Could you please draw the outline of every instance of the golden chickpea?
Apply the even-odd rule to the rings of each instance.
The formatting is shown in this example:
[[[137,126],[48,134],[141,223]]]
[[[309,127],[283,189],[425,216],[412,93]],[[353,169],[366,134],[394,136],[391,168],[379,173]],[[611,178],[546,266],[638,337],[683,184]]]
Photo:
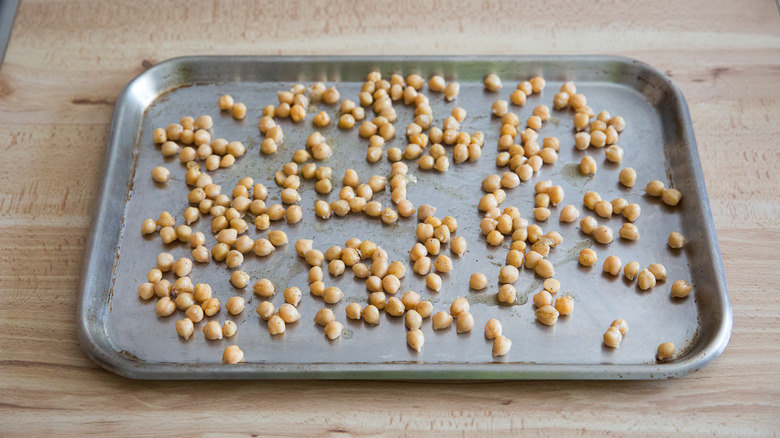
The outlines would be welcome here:
[[[240,288],[245,288],[250,278],[248,274],[242,271],[234,271],[231,275],[230,279],[230,283],[235,287]]]
[[[554,95],[553,101],[553,105],[554,109],[559,110],[564,108],[569,105],[570,97],[569,93],[565,92],[566,91],[562,91]]]
[[[323,327],[327,326],[329,324],[335,320],[335,316],[332,310],[328,308],[322,308],[315,314],[314,322]]]
[[[630,188],[634,186],[636,179],[636,171],[631,167],[622,169],[619,175],[619,182],[623,185]]]
[[[667,342],[659,345],[657,352],[657,357],[659,361],[664,361],[670,359],[674,356],[675,345],[671,342]]]
[[[205,337],[209,340],[222,340],[223,336],[222,326],[216,321],[211,321],[204,325],[202,330]]]
[[[444,311],[441,311],[432,316],[432,325],[434,330],[440,330],[444,329],[448,327],[452,324],[453,319],[452,315]]]
[[[456,328],[458,334],[462,333],[466,333],[471,331],[474,325],[474,320],[473,315],[466,311],[457,315],[456,320]]]
[[[502,84],[500,79],[497,74],[492,73],[487,75],[484,79],[484,85],[487,90],[493,92],[497,91],[502,88]]]
[[[622,214],[626,219],[632,222],[638,219],[641,213],[641,209],[639,205],[635,203],[628,204],[623,210]]]
[[[597,166],[595,160],[590,156],[584,156],[581,160],[579,167],[580,171],[583,175],[591,175],[595,174],[597,170]]]
[[[460,297],[454,300],[450,307],[450,314],[455,317],[463,313],[467,313],[469,309],[469,304],[466,298]]]
[[[160,183],[164,183],[168,181],[170,175],[170,171],[167,168],[160,166],[153,168],[151,173],[152,179],[156,182]]]
[[[256,308],[256,312],[261,319],[267,321],[274,315],[275,309],[273,304],[269,301],[260,302]]]
[[[299,320],[301,315],[297,309],[294,305],[289,303],[284,303],[279,309],[278,314],[285,324],[290,324],[295,322]]]
[[[536,220],[539,221],[546,221],[549,217],[551,215],[551,211],[547,208],[543,207],[538,207],[533,210],[534,215]]]
[[[599,217],[607,218],[611,218],[613,211],[611,202],[604,200],[599,200],[594,206],[594,210]]]
[[[677,249],[682,248],[685,243],[685,237],[681,233],[673,231],[670,234],[667,242],[669,247],[673,249]]]
[[[167,126],[166,131],[167,140],[175,142],[180,140],[184,129],[181,124],[171,124]]]
[[[244,119],[246,116],[247,107],[242,103],[236,103],[232,106],[231,111],[232,115],[235,119],[240,120]]]
[[[550,326],[555,325],[557,321],[559,316],[559,312],[556,308],[551,305],[546,305],[536,310],[535,314],[538,321],[543,324]]]
[[[535,273],[541,277],[546,278],[552,277],[555,273],[553,263],[546,259],[542,259],[537,262],[533,269]]]
[[[269,280],[264,278],[259,280],[254,284],[253,289],[254,293],[261,297],[268,298],[274,295],[275,291],[274,284]]]
[[[459,83],[455,82],[450,82],[452,83],[447,84],[443,91],[445,100],[451,101],[457,97],[460,91],[460,87]]]
[[[226,347],[223,353],[222,362],[224,364],[236,364],[242,362],[244,358],[244,354],[242,350],[236,345],[232,345],[227,347]]]
[[[612,326],[604,333],[603,338],[604,344],[612,348],[618,348],[622,340],[623,336],[620,331],[617,327]]]
[[[269,332],[272,336],[282,334],[286,331],[286,325],[284,321],[279,315],[274,315],[267,319],[267,324]]]
[[[601,225],[593,231],[592,236],[598,243],[603,244],[608,244],[612,242],[614,235],[613,230],[609,227],[605,225]]]
[[[276,230],[268,232],[268,239],[273,246],[278,247],[287,244],[288,241],[286,233],[280,230]]]
[[[552,305],[553,303],[552,295],[548,291],[544,290],[539,292],[533,296],[533,302],[536,307],[540,308],[546,306]]]
[[[187,318],[176,321],[175,326],[176,331],[180,336],[186,340],[190,338],[194,330],[194,326],[193,321]]]
[[[234,336],[237,332],[237,325],[232,321],[227,321],[223,324],[222,329],[222,333],[224,337],[229,338]]]
[[[643,269],[638,273],[637,278],[637,282],[640,289],[644,291],[645,290],[652,288],[656,285],[656,279],[652,272],[648,269]]]
[[[379,310],[376,306],[372,305],[368,305],[362,312],[362,316],[364,320],[367,324],[375,325],[379,325]],[[356,302],[352,304],[357,304]],[[349,311],[349,305],[348,308]]]
[[[499,282],[504,283],[515,283],[519,276],[519,271],[515,266],[508,265],[501,268],[499,274]]]
[[[595,251],[589,248],[585,248],[580,251],[578,261],[583,266],[590,267],[596,264],[597,259],[597,255]]]
[[[322,297],[324,293],[325,287],[324,283],[321,281],[310,282],[310,290],[311,294],[315,296]]]
[[[638,262],[633,261],[624,266],[624,275],[627,280],[633,281],[637,276],[640,270],[640,266]]]
[[[663,182],[657,180],[653,180],[648,183],[644,191],[650,196],[657,197],[661,197],[665,189],[665,186]]]
[[[661,196],[664,203],[670,206],[676,206],[680,201],[682,197],[681,192],[673,188],[663,189]]]
[[[628,223],[624,223],[619,230],[619,234],[621,238],[628,240],[638,240],[640,236],[638,229],[635,224]]]
[[[424,344],[424,336],[421,330],[418,328],[408,332],[406,337],[407,339],[407,343],[409,347],[418,352],[420,352]]]
[[[323,295],[323,299],[325,303],[330,304],[335,304],[339,302],[343,297],[343,292],[337,287],[333,286],[325,289]]]
[[[524,258],[524,263],[525,267],[530,269],[534,269],[539,262],[543,259],[543,256],[535,251],[532,250],[527,253]]]
[[[447,256],[442,254],[437,257],[434,263],[434,267],[438,272],[442,272],[444,273],[449,272],[453,269],[453,265],[451,259]]]
[[[243,312],[245,305],[245,301],[243,297],[235,296],[230,298],[227,302],[225,307],[229,313],[233,315],[237,315]]]
[[[570,315],[573,311],[574,302],[572,296],[564,296],[556,299],[555,302],[555,307],[559,314],[566,316]]]
[[[692,285],[684,280],[678,280],[673,283],[671,290],[671,296],[675,298],[685,298],[691,293],[692,289]]]
[[[622,262],[618,256],[608,256],[604,262],[603,267],[603,271],[615,276],[619,275],[622,269]]]
[[[150,282],[145,282],[140,285],[137,290],[137,293],[140,298],[144,300],[148,300],[152,298],[155,294],[154,288],[154,284]]]
[[[408,330],[417,330],[421,328],[422,322],[422,318],[420,314],[414,309],[409,309],[405,316],[405,325]]]
[[[661,281],[665,281],[667,278],[667,273],[665,267],[661,264],[657,263],[653,263],[648,266],[648,270],[652,273],[656,280]]]
[[[508,105],[507,101],[503,100],[498,100],[493,103],[491,107],[491,111],[494,116],[501,117],[508,113]]]
[[[498,246],[502,243],[504,239],[504,235],[499,231],[498,230],[494,230],[489,232],[489,234],[487,234],[486,239],[487,243],[491,245],[492,246]]]
[[[402,316],[405,310],[405,307],[401,299],[399,299],[396,297],[390,297],[385,305],[384,309],[387,314],[397,317]]]
[[[614,144],[606,148],[605,155],[607,160],[613,163],[619,164],[622,160],[624,153],[623,149],[619,145]]]

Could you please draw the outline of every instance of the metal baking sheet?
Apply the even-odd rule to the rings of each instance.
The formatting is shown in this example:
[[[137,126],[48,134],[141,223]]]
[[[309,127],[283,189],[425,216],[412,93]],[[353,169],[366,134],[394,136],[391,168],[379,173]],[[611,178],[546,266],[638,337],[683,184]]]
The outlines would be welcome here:
[[[103,181],[83,273],[79,313],[81,346],[97,363],[121,375],[143,379],[240,378],[403,379],[655,379],[681,377],[704,367],[724,350],[732,325],[731,307],[688,110],[680,91],[667,77],[646,64],[626,58],[597,56],[521,57],[384,58],[194,57],[170,59],[147,70],[128,85],[117,102],[106,152]],[[320,220],[313,215],[314,199],[337,200],[343,172],[354,167],[363,181],[373,174],[388,175],[391,163],[385,159],[373,165],[365,160],[366,139],[332,126],[321,130],[333,148],[333,156],[321,164],[334,168],[334,192],[324,198],[314,193],[313,182],[304,180],[301,190],[304,220],[297,225],[273,224],[286,231],[291,242],[263,260],[250,254],[241,268],[253,277],[248,288],[238,291],[228,283],[230,271],[221,263],[196,264],[191,276],[194,282],[209,282],[222,303],[235,294],[247,298],[245,313],[232,317],[223,310],[211,319],[236,321],[239,333],[233,338],[215,342],[204,340],[199,322],[190,341],[179,338],[173,328],[180,312],[168,318],[155,317],[154,302],[140,301],[135,292],[162,250],[178,257],[191,255],[188,244],[163,245],[158,236],[141,237],[140,222],[168,210],[180,220],[186,201],[185,168],[176,158],[164,160],[151,138],[151,131],[190,115],[210,114],[214,119],[213,136],[244,142],[249,151],[231,168],[211,172],[215,182],[229,192],[241,177],[250,176],[268,187],[271,200],[280,197],[272,176],[313,131],[311,111],[324,109],[335,120],[339,106],[314,104],[307,120],[297,125],[282,119],[286,139],[275,156],[260,155],[257,122],[265,105],[277,103],[276,93],[298,83],[321,81],[337,86],[343,98],[355,99],[367,72],[378,69],[385,75],[418,73],[425,78],[437,73],[462,85],[456,101],[447,104],[439,93],[428,92],[437,126],[458,105],[469,112],[461,129],[486,133],[481,160],[452,166],[446,174],[421,170],[411,161],[408,197],[414,204],[433,203],[439,216],[452,215],[459,220],[457,235],[465,236],[470,246],[463,258],[453,257],[455,270],[445,275],[441,293],[432,293],[412,271],[407,252],[415,242],[416,219],[403,219],[391,227],[361,215]],[[495,165],[500,122],[489,114],[492,101],[507,98],[518,82],[539,74],[548,81],[542,94],[530,96],[525,107],[510,107],[523,122],[538,104],[550,104],[563,81],[573,80],[596,112],[604,110],[624,117],[628,124],[619,141],[626,153],[621,166],[607,164],[603,149],[575,150],[571,111],[554,111],[539,136],[557,136],[561,142],[560,160],[508,192],[504,206],[517,206],[525,217],[532,218],[534,182],[549,179],[565,188],[564,204],[573,204],[588,215],[581,202],[584,191],[595,190],[605,199],[620,197],[641,204],[640,240],[634,244],[616,237],[623,218],[598,219],[615,229],[616,239],[611,245],[597,245],[574,224],[558,223],[559,206],[542,228],[561,232],[564,241],[550,253],[563,294],[574,296],[575,312],[550,328],[536,322],[530,297],[541,289],[541,280],[528,270],[521,271],[516,306],[497,305],[497,275],[510,244],[489,248],[478,228],[477,200],[483,195],[479,184],[486,175],[503,171]],[[326,283],[343,289],[344,299],[332,308],[345,329],[341,338],[330,342],[312,319],[324,302],[308,294],[307,265],[293,251],[296,238],[310,238],[323,251],[352,237],[373,240],[409,267],[400,291],[413,290],[434,303],[434,312],[447,309],[455,297],[468,297],[476,323],[472,333],[457,334],[455,328],[433,332],[429,319],[424,321],[425,346],[420,354],[407,347],[403,319],[383,314],[377,327],[345,319],[344,309],[351,301],[366,303],[368,294],[362,280],[354,279],[349,270],[339,278],[326,277]],[[251,284],[263,276],[274,281],[278,291],[272,303],[283,304],[282,289],[294,285],[304,290],[300,319],[281,336],[271,336],[254,310],[260,299],[252,293]],[[601,262],[613,253],[626,262],[664,263],[669,280],[641,293],[633,283],[601,273]],[[482,328],[489,318],[498,318],[514,346],[506,357],[494,358]],[[683,202],[674,209],[644,195],[642,188],[651,179],[666,181],[683,192]],[[625,318],[631,328],[619,349],[604,347],[602,334],[614,319]],[[217,108],[217,98],[226,93],[248,106],[247,119],[238,122]],[[404,128],[412,119],[412,108],[396,103],[398,136],[386,146],[405,147]],[[221,365],[222,351],[229,344],[238,344],[246,354],[244,364]],[[694,293],[685,300],[670,299],[671,283],[682,278],[694,284]],[[577,264],[578,250],[591,245],[599,254],[599,263],[591,270]],[[654,357],[660,342],[675,342],[678,352],[674,360],[660,364]],[[587,153],[598,162],[598,172],[592,179],[580,175],[575,165]],[[620,169],[630,166],[638,170],[637,185],[631,190],[616,183]],[[689,241],[682,251],[670,252],[665,243],[672,230],[682,231]],[[497,93],[485,92],[481,79],[490,71],[499,74],[505,86]],[[478,271],[490,278],[489,289],[478,293],[468,289],[468,277]],[[152,182],[149,171],[160,164],[170,168],[173,180],[162,186]],[[208,247],[215,243],[204,217],[192,227],[206,234]],[[374,198],[390,205],[389,191]],[[264,235],[250,226],[250,237]]]

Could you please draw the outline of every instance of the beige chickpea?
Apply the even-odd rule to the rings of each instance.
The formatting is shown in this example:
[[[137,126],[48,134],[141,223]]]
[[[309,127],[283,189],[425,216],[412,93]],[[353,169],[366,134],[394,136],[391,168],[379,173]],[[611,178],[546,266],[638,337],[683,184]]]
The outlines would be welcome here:
[[[176,331],[180,336],[186,340],[190,338],[194,331],[194,325],[192,320],[188,318],[184,318],[176,321],[175,326]]]
[[[349,304],[346,308],[346,315],[348,319],[357,320],[362,319],[364,310],[359,303],[353,303],[355,302]]]
[[[302,208],[298,205],[292,205],[286,210],[285,217],[286,221],[290,224],[294,224],[299,223],[302,219],[303,215]]]
[[[685,237],[681,233],[673,231],[670,234],[667,242],[669,247],[673,249],[677,249],[682,248],[685,243]]]
[[[507,265],[502,267],[499,272],[499,282],[504,283],[515,283],[519,276],[519,269],[511,265]]]
[[[670,206],[675,206],[681,201],[682,195],[680,191],[676,189],[672,188],[667,189],[663,190],[661,196],[664,203]]]
[[[550,326],[555,325],[557,321],[559,316],[559,312],[556,308],[551,305],[546,305],[536,310],[535,314],[538,321],[543,324]]]
[[[672,284],[671,291],[671,296],[675,298],[685,298],[691,293],[692,289],[692,285],[684,280],[677,280]]]
[[[623,198],[616,198],[611,201],[612,209],[613,213],[618,214],[622,214],[622,213],[625,208],[625,207],[629,205],[627,201]]]
[[[564,296],[556,299],[555,302],[555,308],[559,313],[561,315],[566,316],[570,315],[573,311],[574,303],[573,297],[569,296]]]
[[[617,256],[613,255],[606,258],[603,265],[603,271],[612,275],[615,276],[619,275],[622,269],[622,260]]]
[[[664,183],[658,180],[654,180],[649,182],[645,188],[645,192],[650,196],[655,197],[661,197],[665,188]]]
[[[670,359],[674,356],[675,345],[671,342],[667,342],[659,345],[657,352],[657,357],[659,361],[664,361]]]
[[[239,288],[245,288],[249,281],[249,276],[246,272],[240,271],[234,271],[231,275],[230,282],[234,287]]]
[[[484,79],[484,85],[487,90],[493,92],[497,91],[503,86],[500,79],[497,74],[492,73],[487,75]]]
[[[451,304],[450,309],[450,314],[455,317],[463,313],[468,312],[470,306],[466,298],[460,297],[454,300]]]
[[[619,175],[619,182],[626,187],[630,188],[634,186],[636,179],[636,171],[631,167],[622,169]]]
[[[656,263],[651,263],[647,269],[653,274],[654,278],[658,281],[665,281],[667,278],[667,273],[666,269],[662,264]]]
[[[408,291],[404,293],[404,294],[401,300],[405,310],[410,310],[415,308],[417,304],[420,300],[420,294],[413,291]]]
[[[595,204],[593,209],[597,215],[603,218],[611,218],[613,211],[611,202],[604,200],[600,200]]]
[[[295,322],[299,320],[301,315],[295,306],[289,303],[284,303],[286,304],[281,305],[278,311],[278,315],[282,320],[286,324],[290,324]]]
[[[309,284],[318,281],[322,281],[324,276],[322,268],[319,266],[314,266],[310,268],[307,278]]]
[[[496,100],[491,106],[491,111],[494,116],[501,117],[508,113],[508,102],[504,100]]]
[[[472,314],[467,311],[465,311],[456,316],[456,325],[457,333],[466,333],[471,331],[474,325],[474,318]]]
[[[452,239],[450,244],[450,248],[452,253],[460,257],[466,252],[467,248],[467,243],[465,237],[459,236]]]
[[[155,294],[154,288],[154,284],[150,282],[145,282],[140,285],[137,289],[137,294],[140,298],[144,300],[148,300],[152,298]]]
[[[324,293],[325,288],[326,288],[323,282],[321,281],[316,281],[311,283],[310,284],[310,293],[315,296],[320,297],[322,297]]]
[[[533,210],[534,216],[537,221],[546,221],[549,217],[551,215],[551,211],[547,208],[543,207],[538,207]]]
[[[268,232],[268,239],[274,247],[278,247],[287,244],[288,240],[286,233],[280,230],[276,230]]]
[[[422,350],[424,343],[424,336],[422,331],[418,328],[408,332],[406,337],[407,339],[407,343],[409,347],[418,352]]]
[[[613,348],[618,348],[621,342],[622,342],[623,336],[620,331],[617,327],[612,326],[603,334],[603,341],[606,346]]]
[[[222,360],[222,364],[236,364],[242,362],[244,358],[244,354],[242,350],[236,345],[231,345],[226,347],[223,353]]]
[[[605,225],[601,225],[593,231],[592,236],[598,243],[603,244],[608,244],[612,242],[614,235],[613,230],[609,227]]]
[[[234,296],[229,299],[226,303],[225,307],[229,313],[233,315],[237,315],[243,312],[245,305],[245,301],[243,297],[238,296]]]
[[[451,260],[448,256],[441,254],[436,259],[434,263],[434,267],[438,272],[442,272],[444,273],[449,272],[453,269],[453,265]]]
[[[234,336],[237,332],[237,326],[235,322],[231,321],[227,321],[223,324],[222,329],[222,333],[224,337],[229,338]]]
[[[624,275],[627,280],[633,281],[638,275],[640,270],[640,266],[638,262],[633,261],[625,265],[624,270]]]
[[[533,296],[533,302],[535,306],[539,308],[553,304],[553,299],[551,294],[547,290],[542,290]]]
[[[460,90],[460,86],[458,82],[452,82],[447,84],[443,91],[445,100],[450,101],[454,100],[458,95]]]
[[[580,227],[583,232],[588,235],[592,234],[598,226],[596,219],[591,216],[585,216],[580,222]]]
[[[624,223],[619,230],[619,234],[621,238],[628,240],[639,240],[640,236],[637,226],[631,223]]]
[[[491,245],[492,246],[498,246],[502,243],[504,239],[504,235],[499,231],[498,230],[494,230],[492,231],[491,231],[487,234],[486,239],[487,243]]]
[[[507,337],[502,335],[498,335],[494,340],[492,348],[492,356],[498,357],[506,355],[510,350],[512,345],[512,341]]]
[[[380,321],[379,318],[379,309],[375,306],[370,304],[363,310],[362,315],[363,319],[367,324],[374,325],[378,325]],[[352,303],[355,304],[357,303]]]
[[[652,272],[648,269],[643,269],[638,273],[637,278],[637,283],[640,289],[644,291],[653,288],[656,284],[656,279]]]
[[[585,248],[580,251],[578,259],[580,264],[583,266],[590,267],[596,264],[597,259],[597,255],[595,251],[589,248]]]
[[[445,311],[441,311],[432,316],[432,326],[434,330],[440,330],[444,329],[448,327],[452,324],[453,320],[453,316]]]
[[[502,325],[498,319],[493,318],[487,321],[485,325],[484,331],[486,339],[494,339],[502,335]]]
[[[159,166],[152,169],[151,175],[153,180],[159,183],[164,183],[168,181],[170,175],[170,171],[166,168],[161,166]]]
[[[314,318],[314,322],[323,327],[327,326],[329,324],[335,320],[335,316],[332,310],[328,308],[321,308],[316,314]]]
[[[154,233],[157,229],[157,224],[153,219],[149,218],[146,218],[142,223],[141,229],[141,233],[142,235],[146,235]]]
[[[195,323],[199,322],[203,319],[204,315],[204,311],[200,305],[195,304],[187,308],[185,312],[185,316],[193,322]]]
[[[405,310],[405,307],[401,299],[399,299],[396,297],[390,297],[385,305],[384,309],[387,314],[397,317],[402,316]]]
[[[259,280],[253,285],[253,289],[254,293],[261,297],[268,298],[274,295],[275,291],[275,288],[273,284],[270,280],[264,278]]]
[[[179,145],[173,141],[165,141],[161,146],[161,153],[163,157],[171,157],[179,153],[180,149]],[[183,138],[187,133],[191,133],[191,131],[184,131]],[[186,145],[188,143],[183,141]]]
[[[597,170],[597,166],[595,160],[590,156],[584,156],[581,160],[579,167],[580,171],[583,175],[591,175],[595,174]]]
[[[622,160],[624,153],[623,149],[619,145],[614,144],[606,148],[605,155],[606,159],[613,163],[619,164]]]
[[[626,219],[632,222],[637,220],[641,213],[641,207],[635,203],[628,204],[623,210],[622,214]]]
[[[533,268],[535,273],[541,277],[546,278],[552,277],[555,273],[553,263],[546,259],[538,260],[538,262]]]
[[[513,304],[516,302],[517,294],[516,288],[510,284],[503,284],[499,289],[497,296],[498,301],[503,304]]]
[[[562,91],[554,95],[553,101],[553,105],[554,109],[559,110],[564,108],[569,105],[570,97],[569,93],[565,92],[566,91]]]
[[[222,340],[223,336],[222,326],[216,321],[211,321],[204,325],[202,330],[204,335],[206,339],[211,340]]]
[[[267,319],[267,325],[269,332],[272,336],[282,334],[286,331],[286,325],[284,321],[279,315],[274,315]]]
[[[274,315],[275,309],[274,305],[269,301],[260,302],[256,308],[256,312],[260,318],[267,321]]]
[[[525,255],[524,260],[524,266],[530,269],[534,269],[539,262],[543,259],[543,256],[535,251],[531,250]]]
[[[324,292],[322,297],[325,303],[330,304],[335,304],[339,302],[343,297],[343,293],[338,287],[332,286],[327,288],[326,288]]]
[[[525,255],[522,251],[511,249],[507,254],[506,259],[507,265],[513,266],[519,269],[523,265],[524,261]]]
[[[409,309],[405,316],[405,325],[408,330],[416,330],[420,328],[422,324],[422,317],[415,309]]]
[[[235,103],[230,110],[233,117],[238,120],[241,120],[245,118],[247,109],[245,105],[245,104],[238,102],[240,103]]]

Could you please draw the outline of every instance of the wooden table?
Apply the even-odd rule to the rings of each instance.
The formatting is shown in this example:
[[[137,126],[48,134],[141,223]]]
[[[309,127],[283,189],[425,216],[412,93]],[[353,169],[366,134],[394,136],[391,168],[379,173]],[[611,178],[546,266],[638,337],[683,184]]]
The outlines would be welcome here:
[[[573,2],[463,2],[460,6],[404,0],[377,2],[286,1],[248,7],[242,2],[132,2],[23,0],[0,75],[0,147],[5,154],[0,188],[0,434],[135,434],[154,431],[186,433],[231,432],[240,435],[353,435],[477,431],[583,434],[690,434],[771,435],[780,429],[780,222],[780,186],[778,182],[780,123],[780,17],[772,1],[718,0],[684,2],[602,1],[575,6]],[[147,382],[127,380],[100,369],[83,354],[76,339],[77,289],[113,105],[125,84],[154,63],[175,56],[197,54],[532,54],[605,53],[635,57],[665,71],[681,88],[690,106],[734,309],[734,332],[725,353],[707,368],[682,380],[639,382],[505,382],[489,383],[359,382]]]

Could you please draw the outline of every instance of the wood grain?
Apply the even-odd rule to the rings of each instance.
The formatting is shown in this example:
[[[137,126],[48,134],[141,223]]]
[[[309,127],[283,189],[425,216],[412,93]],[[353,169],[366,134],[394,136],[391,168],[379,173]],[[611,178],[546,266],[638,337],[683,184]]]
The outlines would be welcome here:
[[[0,77],[0,146],[5,156],[0,189],[0,435],[137,435],[151,432],[250,435],[365,435],[493,433],[633,435],[711,435],[768,436],[780,430],[780,225],[780,186],[776,172],[780,159],[780,21],[774,2],[734,0],[644,2],[640,1],[550,2],[425,2],[406,0],[368,2],[294,1],[248,4],[242,1],[130,2],[27,0],[21,3]],[[124,379],[97,368],[81,351],[76,339],[77,287],[113,104],[125,84],[154,63],[175,56],[198,54],[568,54],[573,53],[618,54],[638,58],[669,74],[682,90],[690,106],[735,314],[732,340],[723,355],[705,369],[682,380],[654,382],[508,382],[487,383],[361,382],[141,382]]]

